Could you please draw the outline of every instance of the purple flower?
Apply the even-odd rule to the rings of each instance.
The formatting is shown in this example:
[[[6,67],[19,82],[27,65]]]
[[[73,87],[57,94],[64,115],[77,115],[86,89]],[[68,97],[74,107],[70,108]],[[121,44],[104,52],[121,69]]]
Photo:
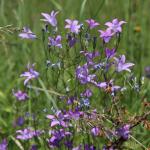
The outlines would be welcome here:
[[[84,113],[78,109],[74,110],[75,111],[71,110],[70,111],[69,109],[68,114],[70,117],[71,118],[75,120],[77,120],[84,115]]]
[[[130,130],[130,126],[131,125],[128,124],[124,125],[116,130],[116,135],[124,139],[125,140],[129,139]]]
[[[20,116],[21,117],[18,117],[15,123],[15,125],[22,126],[23,125],[25,120],[24,119],[24,118]]]
[[[30,150],[38,150],[38,146],[34,144],[32,145]]]
[[[27,93],[24,92],[20,90],[16,91],[18,92],[13,93],[17,100],[22,101],[24,101],[28,99],[29,98],[27,94]]]
[[[127,22],[123,21],[120,21],[117,19],[113,19],[112,22],[106,22],[105,25],[109,27],[107,28],[112,31],[114,33],[122,32],[122,27],[121,26]]]
[[[124,70],[131,72],[131,70],[129,68],[133,66],[135,64],[131,63],[125,63],[126,59],[125,55],[122,55],[118,58],[114,58],[116,61],[116,69],[119,73],[120,72]]]
[[[34,70],[34,63],[30,68],[30,65],[27,66],[28,70],[28,71],[23,73],[23,74],[20,75],[20,77],[26,77],[25,82],[24,80],[24,85],[26,85],[28,81],[38,77],[39,75],[39,73],[38,72]]]
[[[42,20],[50,24],[54,27],[57,26],[56,14],[57,16],[58,12],[56,12],[52,11],[50,14],[46,13],[41,13],[41,15],[45,18]]]
[[[81,92],[81,96],[83,96],[88,97],[88,98],[92,96],[93,93],[92,92],[90,89],[86,89],[82,94]]]
[[[81,144],[78,146],[73,148],[72,150],[82,150],[82,145]]]
[[[147,78],[150,78],[150,66],[146,66],[148,67],[145,67],[145,74]]]
[[[89,65],[93,65],[94,64],[93,59],[101,55],[100,54],[98,51],[92,52],[81,51],[80,53],[84,54],[86,58],[88,66]]]
[[[116,52],[115,48],[111,49],[106,48],[105,51],[106,56],[108,59],[114,57],[116,53]]]
[[[61,48],[62,48],[61,40],[61,36],[59,35],[58,34],[55,38],[49,37],[48,38],[49,41],[48,45],[51,46],[55,46]]]
[[[59,147],[60,142],[66,137],[69,136],[71,136],[71,133],[64,130],[65,129],[60,129],[58,130],[52,130],[51,133],[51,137],[48,142],[51,148],[52,146],[52,148],[55,147]]]
[[[36,35],[27,27],[23,27],[23,30],[22,31],[18,36],[24,39],[36,39]]]
[[[3,139],[0,144],[0,150],[7,150],[7,146],[8,144],[6,139]]]
[[[77,38],[72,36],[69,34],[67,36],[67,40],[69,44],[69,47],[73,47],[76,43],[77,42]]]
[[[90,29],[92,29],[99,25],[100,24],[95,21],[96,20],[91,19],[89,19],[85,21],[88,23]]]
[[[73,33],[77,34],[81,31],[80,30],[81,25],[78,24],[78,20],[73,20],[67,19],[65,20],[67,24],[66,24],[65,28],[71,29],[70,30],[70,32]]]
[[[112,34],[111,30],[107,29],[109,30],[101,31],[103,30],[98,30],[100,33],[100,38],[102,38],[105,43],[108,43],[110,40],[113,34]]]
[[[84,146],[84,150],[96,150],[96,147],[92,145],[86,144]]]
[[[26,140],[33,138],[34,136],[38,136],[43,133],[41,132],[43,131],[37,130],[36,131],[31,129],[32,128],[27,128],[22,130],[18,130],[15,132],[19,134],[16,136],[17,139]]]
[[[53,127],[57,125],[59,125],[63,127],[67,127],[67,122],[69,118],[69,116],[65,114],[64,115],[61,111],[57,111],[55,115],[47,115],[46,117],[51,120],[51,127]]]
[[[79,80],[81,84],[85,84],[89,82],[93,82],[93,81],[96,76],[97,75],[91,74],[93,75],[89,75],[88,66],[89,65],[85,64],[82,66],[78,66],[76,70],[76,76],[78,80]]]
[[[97,136],[100,134],[100,129],[97,127],[95,127],[91,129],[91,131],[92,135]]]
[[[96,86],[104,89],[106,92],[111,93],[115,92],[116,91],[121,89],[121,87],[113,84],[113,80],[108,81],[110,82],[105,82],[97,83]]]

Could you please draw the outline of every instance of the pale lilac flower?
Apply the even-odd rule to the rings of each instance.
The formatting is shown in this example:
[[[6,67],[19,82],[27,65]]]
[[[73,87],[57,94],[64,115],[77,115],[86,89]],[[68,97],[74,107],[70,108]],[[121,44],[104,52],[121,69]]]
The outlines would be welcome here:
[[[20,90],[16,91],[18,92],[13,93],[17,100],[22,101],[24,101],[28,99],[29,98],[27,94],[27,93],[24,92]]]
[[[85,21],[88,23],[90,29],[92,29],[99,25],[99,23],[92,19],[89,19]]]
[[[38,72],[34,70],[34,63],[30,68],[30,65],[28,65],[27,69],[28,67],[28,71],[23,73],[23,74],[20,75],[20,77],[26,77],[25,82],[24,80],[24,85],[26,85],[28,81],[38,77],[39,75],[39,73]]]
[[[86,89],[82,94],[81,92],[81,96],[83,96],[88,97],[88,98],[92,96],[93,93],[92,92],[90,89]]]
[[[18,36],[24,39],[36,39],[36,35],[27,27],[23,27],[23,30],[22,31]]]
[[[93,65],[94,64],[93,59],[101,55],[100,54],[98,51],[92,52],[82,51],[79,53],[84,54],[85,58],[86,56],[87,64],[89,65]]]
[[[62,48],[61,40],[61,36],[59,35],[58,34],[55,38],[49,37],[48,36],[49,43],[48,44],[49,46],[53,46],[57,47]]]
[[[111,49],[106,48],[105,50],[105,54],[108,59],[114,57],[116,53],[116,52],[115,48]]]
[[[102,88],[107,92],[111,92],[112,93],[116,91],[121,89],[121,87],[113,84],[113,80],[108,81],[110,82],[101,82],[96,84],[96,86]]]
[[[116,69],[119,73],[120,72],[124,70],[131,72],[131,70],[129,68],[135,65],[132,63],[125,63],[126,59],[125,55],[122,55],[118,58],[114,58],[116,61]]]
[[[102,31],[104,30],[98,30],[100,33],[100,38],[102,38],[105,43],[108,43],[113,35],[111,31],[112,30],[108,30]]]
[[[120,21],[117,19],[113,19],[112,22],[106,22],[105,25],[109,27],[107,28],[112,31],[114,33],[122,32],[122,27],[121,26],[127,22],[123,21]]]
[[[0,144],[0,150],[7,150],[7,148],[8,144],[6,139],[3,139]]]
[[[47,115],[46,117],[51,120],[51,127],[53,127],[59,125],[63,127],[67,127],[67,122],[69,118],[70,117],[66,114],[64,114],[60,111],[57,111],[55,115]]]
[[[82,150],[82,145],[81,144],[78,146],[73,148],[72,150]]]
[[[97,136],[100,134],[100,129],[97,127],[95,127],[91,129],[91,131],[92,135]]]
[[[46,13],[41,13],[41,15],[45,18],[42,20],[50,24],[54,27],[57,26],[56,14],[57,16],[58,12],[56,12],[52,11],[50,14]]]
[[[93,83],[93,81],[96,76],[95,74],[91,74],[91,76],[89,73],[88,66],[89,65],[85,64],[82,66],[78,66],[76,70],[76,76],[78,80],[79,80],[81,84],[85,84],[89,82]]]
[[[70,32],[73,33],[78,34],[80,31],[80,27],[82,26],[78,24],[78,20],[74,20],[66,19],[65,22],[67,23],[65,27],[66,28],[70,29]]]
[[[121,127],[116,130],[116,135],[123,138],[125,140],[127,140],[129,138],[130,132],[130,126],[131,125],[127,124]]]
[[[41,132],[43,131],[37,130],[36,131],[30,128],[26,128],[22,130],[18,130],[15,132],[19,134],[16,136],[17,139],[26,140],[33,138],[34,136],[38,136],[43,133]]]

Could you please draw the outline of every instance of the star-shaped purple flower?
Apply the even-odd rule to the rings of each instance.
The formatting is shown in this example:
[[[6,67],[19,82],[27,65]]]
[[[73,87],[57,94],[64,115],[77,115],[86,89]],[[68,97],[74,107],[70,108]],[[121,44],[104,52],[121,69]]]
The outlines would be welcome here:
[[[109,27],[107,28],[112,31],[114,33],[122,32],[122,27],[121,26],[127,22],[123,21],[120,21],[117,19],[113,19],[112,22],[106,22],[105,25]]]
[[[111,49],[107,48],[105,50],[105,54],[108,59],[114,57],[116,53],[116,52],[115,48]]]
[[[17,100],[22,101],[24,101],[28,99],[29,98],[27,94],[27,93],[24,92],[20,90],[16,91],[18,92],[13,93]]]
[[[65,29],[66,28],[70,29],[70,32],[73,33],[77,34],[81,31],[80,30],[81,25],[77,24],[80,22],[77,20],[73,20],[67,19],[64,21],[68,24],[65,25]]]
[[[87,22],[90,29],[92,29],[98,26],[99,24],[99,23],[92,19],[89,19],[85,21]]]
[[[55,38],[49,37],[48,36],[49,43],[48,44],[49,46],[53,46],[57,47],[62,48],[61,40],[61,36],[59,35],[58,34]]]
[[[45,18],[43,19],[42,20],[50,24],[54,27],[57,26],[56,14],[57,16],[58,12],[56,12],[52,11],[50,14],[46,13],[41,13],[41,15]]]
[[[120,72],[125,70],[131,72],[131,70],[129,68],[135,65],[132,63],[125,63],[126,59],[125,55],[122,55],[118,58],[114,58],[116,61],[116,71]]]
[[[28,68],[28,71],[23,73],[23,74],[20,75],[20,77],[26,77],[25,82],[24,80],[24,85],[26,85],[29,80],[36,78],[38,78],[39,74],[38,72],[34,70],[34,63],[31,68],[29,64],[27,68]]]
[[[105,43],[108,43],[113,35],[111,31],[112,30],[107,29],[109,30],[102,31],[104,30],[98,30],[100,33],[100,38],[102,38]]]
[[[7,146],[8,144],[6,139],[3,139],[1,143],[0,144],[0,150],[7,150]]]
[[[20,32],[18,36],[24,39],[33,39],[31,40],[36,39],[36,35],[27,27],[23,27],[23,29],[21,33]]]
[[[17,139],[26,140],[33,138],[34,136],[38,136],[43,133],[41,132],[43,131],[37,130],[36,131],[30,128],[26,128],[22,130],[18,130],[15,132],[19,134],[16,136]]]

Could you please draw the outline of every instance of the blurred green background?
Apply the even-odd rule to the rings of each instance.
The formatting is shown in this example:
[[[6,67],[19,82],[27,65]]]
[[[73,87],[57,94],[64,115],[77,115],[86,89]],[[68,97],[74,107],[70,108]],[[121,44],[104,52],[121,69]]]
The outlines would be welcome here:
[[[37,34],[40,39],[41,34],[41,30],[44,24],[40,21],[41,17],[42,19],[41,12],[51,12],[52,10],[56,10],[61,11],[57,17],[58,21],[58,26],[62,35],[64,32],[64,20],[67,18],[78,19],[82,23],[85,19],[92,18],[101,23],[101,27],[99,28],[103,28],[105,22],[110,21],[115,18],[119,18],[120,20],[124,20],[128,23],[123,27],[123,33],[120,44],[119,48],[121,53],[127,54],[128,59],[135,63],[134,71],[138,77],[144,75],[144,66],[150,66],[150,0],[0,0],[0,27],[3,27],[7,25],[11,25],[20,29],[24,26],[29,26],[33,32]],[[27,63],[31,61],[31,63],[35,62],[40,65],[44,57],[43,47],[41,41],[37,42],[23,41],[18,38],[18,31],[11,33],[2,31],[0,30],[0,132],[3,125],[7,130],[12,121],[12,115],[13,107],[12,107],[14,99],[12,96],[12,88],[19,88],[20,79],[18,80],[19,76],[24,70]],[[145,90],[150,91],[148,84]],[[150,80],[146,79],[146,83],[149,84]]]

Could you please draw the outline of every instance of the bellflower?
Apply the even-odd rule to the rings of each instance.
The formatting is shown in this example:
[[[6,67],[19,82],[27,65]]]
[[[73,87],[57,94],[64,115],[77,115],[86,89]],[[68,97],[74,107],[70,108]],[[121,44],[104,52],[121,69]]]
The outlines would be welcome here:
[[[89,75],[88,67],[87,64],[82,65],[84,66],[78,66],[76,70],[76,76],[78,80],[79,80],[81,84],[85,84],[89,82],[93,82],[93,81],[96,76],[97,75],[91,74],[93,75]]]
[[[104,31],[102,30],[98,30],[100,33],[100,38],[102,38],[105,43],[108,43],[113,35],[111,31],[111,30],[108,29]]]
[[[90,89],[86,89],[82,94],[81,92],[81,96],[83,96],[88,97],[88,98],[92,96],[93,93],[92,92]]]
[[[55,127],[53,126],[59,125],[63,127],[67,127],[67,123],[64,121],[67,121],[69,118],[69,116],[65,114],[63,115],[64,114],[60,111],[58,111],[57,110],[56,115],[47,115],[47,118],[51,120],[51,127]]]
[[[105,50],[105,54],[107,58],[107,59],[111,58],[115,56],[116,52],[115,48],[111,49],[106,48]]]
[[[54,27],[58,26],[57,25],[56,15],[59,13],[57,12],[52,11],[50,14],[46,13],[41,13],[41,15],[45,18],[43,19],[42,20],[48,23]]]
[[[122,127],[117,129],[116,131],[116,135],[123,138],[125,140],[129,139],[130,130],[130,126],[131,125],[127,124],[123,126]]]
[[[22,101],[24,101],[28,99],[29,98],[27,94],[28,93],[23,92],[20,90],[16,91],[18,92],[13,93],[17,100]]]
[[[59,35],[58,34],[55,38],[49,37],[48,38],[49,42],[48,45],[51,46],[56,46],[54,47],[62,48],[61,40],[61,36]]]
[[[129,68],[135,65],[132,63],[125,63],[126,59],[125,55],[122,55],[118,58],[114,58],[116,62],[116,71],[120,72],[124,70],[131,72],[131,70]]]
[[[113,84],[113,80],[108,81],[110,82],[105,82],[97,83],[96,86],[102,88],[107,92],[111,93],[120,89],[121,89],[121,87]]]
[[[85,21],[87,22],[90,29],[92,29],[99,25],[100,24],[95,21],[96,20],[91,19],[89,19]]]
[[[76,43],[77,42],[77,38],[72,36],[69,34],[67,35],[67,39],[69,46],[69,47],[73,47]]]
[[[35,130],[37,131],[30,129],[32,128],[26,128],[22,130],[18,130],[15,132],[19,134],[16,136],[17,139],[26,140],[33,138],[35,136],[39,136],[42,132],[43,131]]]
[[[7,150],[7,146],[8,144],[6,139],[3,139],[1,143],[0,144],[0,150]]]
[[[92,135],[97,136],[99,135],[100,131],[101,130],[97,127],[95,127],[91,129],[91,131]]]
[[[88,65],[93,65],[94,64],[93,59],[101,55],[100,54],[98,51],[92,52],[81,51],[80,53],[83,53],[85,55],[87,62]]]
[[[26,77],[25,82],[24,80],[24,85],[26,85],[28,81],[38,77],[39,75],[40,74],[36,71],[35,71],[33,67],[34,67],[34,63],[31,68],[28,64],[28,71],[23,73],[23,74],[20,75],[20,77]]]
[[[70,29],[70,32],[73,33],[78,34],[80,31],[80,27],[82,26],[78,24],[78,20],[74,20],[66,19],[65,22],[67,23],[65,27],[66,28]]]
[[[122,27],[121,26],[127,22],[123,21],[119,21],[118,19],[113,19],[112,22],[106,22],[105,25],[109,27],[107,28],[113,32],[113,33],[117,33],[122,32]]]
[[[18,36],[24,39],[33,39],[31,40],[36,39],[36,35],[27,27],[23,27],[23,30],[22,31]]]

